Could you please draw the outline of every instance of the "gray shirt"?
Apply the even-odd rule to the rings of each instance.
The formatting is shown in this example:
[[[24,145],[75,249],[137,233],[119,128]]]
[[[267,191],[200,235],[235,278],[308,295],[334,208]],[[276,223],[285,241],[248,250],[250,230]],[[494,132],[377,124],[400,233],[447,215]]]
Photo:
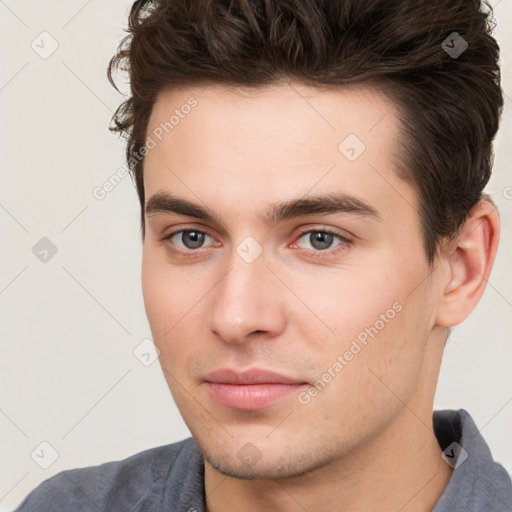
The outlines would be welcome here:
[[[204,461],[193,439],[189,438],[180,442],[149,449],[122,460],[104,463],[100,465],[63,471],[43,482],[28,495],[16,512],[204,512]],[[462,409],[458,411],[451,410],[435,411],[433,417],[434,431],[441,448],[445,453],[445,460],[455,468],[447,487],[432,512],[512,512],[512,483],[509,475],[501,465],[493,461],[489,448],[468,412]]]

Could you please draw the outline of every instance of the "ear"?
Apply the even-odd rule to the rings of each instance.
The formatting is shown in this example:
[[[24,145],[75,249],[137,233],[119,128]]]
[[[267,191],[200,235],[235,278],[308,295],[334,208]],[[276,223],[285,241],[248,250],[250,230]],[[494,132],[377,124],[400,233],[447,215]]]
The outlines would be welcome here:
[[[499,215],[495,206],[487,200],[482,200],[476,206],[456,237],[449,245],[449,249],[440,257],[446,270],[446,278],[441,281],[440,297],[436,318],[436,325],[449,328],[457,325],[467,318],[479,301],[484,291],[492,269],[498,247],[500,226]]]

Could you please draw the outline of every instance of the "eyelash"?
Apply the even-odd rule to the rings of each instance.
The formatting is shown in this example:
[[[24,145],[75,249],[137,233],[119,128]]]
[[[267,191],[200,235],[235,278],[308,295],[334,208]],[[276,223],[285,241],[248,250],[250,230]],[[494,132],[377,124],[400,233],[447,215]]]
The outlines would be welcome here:
[[[338,252],[345,250],[352,242],[352,241],[333,231],[327,228],[321,229],[307,229],[299,231],[298,235],[296,239],[298,240],[307,234],[316,233],[322,233],[327,234],[339,239],[341,243],[332,249],[320,250],[301,250],[307,252],[309,257],[317,258],[321,257],[325,254],[332,256],[338,254]],[[192,228],[182,228],[182,229],[174,231],[162,238],[161,241],[167,241],[176,235],[184,232],[191,231],[209,236],[212,238],[207,232]],[[197,253],[201,252],[201,248],[197,249],[191,249],[187,250],[177,249],[173,247],[168,247],[169,251],[175,255],[191,257],[198,257],[190,254],[197,252]]]
[[[335,238],[339,239],[340,243],[333,248],[322,250],[316,250],[300,249],[308,253],[308,257],[319,258],[324,257],[324,255],[332,256],[337,255],[340,251],[344,251],[351,243],[351,241],[334,231],[327,228],[316,229],[308,229],[300,230],[297,237],[297,241],[305,235],[313,233],[321,233],[331,235]]]

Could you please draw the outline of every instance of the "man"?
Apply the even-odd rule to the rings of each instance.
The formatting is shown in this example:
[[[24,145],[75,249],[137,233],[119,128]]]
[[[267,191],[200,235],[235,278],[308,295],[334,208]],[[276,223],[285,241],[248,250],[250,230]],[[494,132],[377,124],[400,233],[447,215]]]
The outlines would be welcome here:
[[[498,127],[502,104],[497,47],[481,4],[467,0],[395,1],[328,0],[143,1],[133,4],[128,34],[108,68],[128,64],[132,95],[116,112],[114,130],[128,134],[127,158],[135,178],[141,204],[143,247],[142,282],[146,309],[164,375],[192,438],[98,466],[65,471],[44,482],[29,495],[18,511],[328,511],[509,511],[512,507],[512,484],[504,468],[494,461],[471,416],[465,410],[433,412],[433,399],[448,330],[464,321],[482,297],[495,258],[499,236],[499,217],[494,205],[483,193],[492,166],[492,142]]]

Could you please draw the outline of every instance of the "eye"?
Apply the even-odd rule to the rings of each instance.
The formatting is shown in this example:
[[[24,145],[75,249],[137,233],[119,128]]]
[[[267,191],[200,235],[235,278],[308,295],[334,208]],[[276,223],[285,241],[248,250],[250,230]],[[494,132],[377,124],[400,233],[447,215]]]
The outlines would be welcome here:
[[[184,251],[191,250],[200,249],[204,243],[206,238],[212,238],[207,233],[197,230],[181,230],[171,233],[163,238],[165,240],[169,240],[173,245],[177,246],[180,250]]]
[[[300,231],[297,241],[304,239],[309,243],[310,247],[305,247],[301,244],[294,242],[291,246],[301,248],[312,257],[321,257],[325,254],[335,254],[346,249],[352,242],[336,232],[323,228],[325,229],[312,229]],[[206,247],[207,238],[213,240],[216,245],[220,245],[215,239],[203,231],[195,229],[182,229],[172,232],[166,236],[161,240],[170,242],[168,249],[173,253],[177,255],[182,255],[187,254],[190,256],[195,252],[199,255],[202,248]],[[338,244],[333,245],[337,238]]]
[[[309,243],[311,248],[306,247],[307,250],[314,253],[323,252],[337,252],[346,248],[351,242],[347,239],[339,234],[327,229],[312,229],[314,230],[301,231],[297,240],[304,238]],[[332,246],[335,239],[339,240],[339,244]],[[329,251],[332,247],[334,251]]]

